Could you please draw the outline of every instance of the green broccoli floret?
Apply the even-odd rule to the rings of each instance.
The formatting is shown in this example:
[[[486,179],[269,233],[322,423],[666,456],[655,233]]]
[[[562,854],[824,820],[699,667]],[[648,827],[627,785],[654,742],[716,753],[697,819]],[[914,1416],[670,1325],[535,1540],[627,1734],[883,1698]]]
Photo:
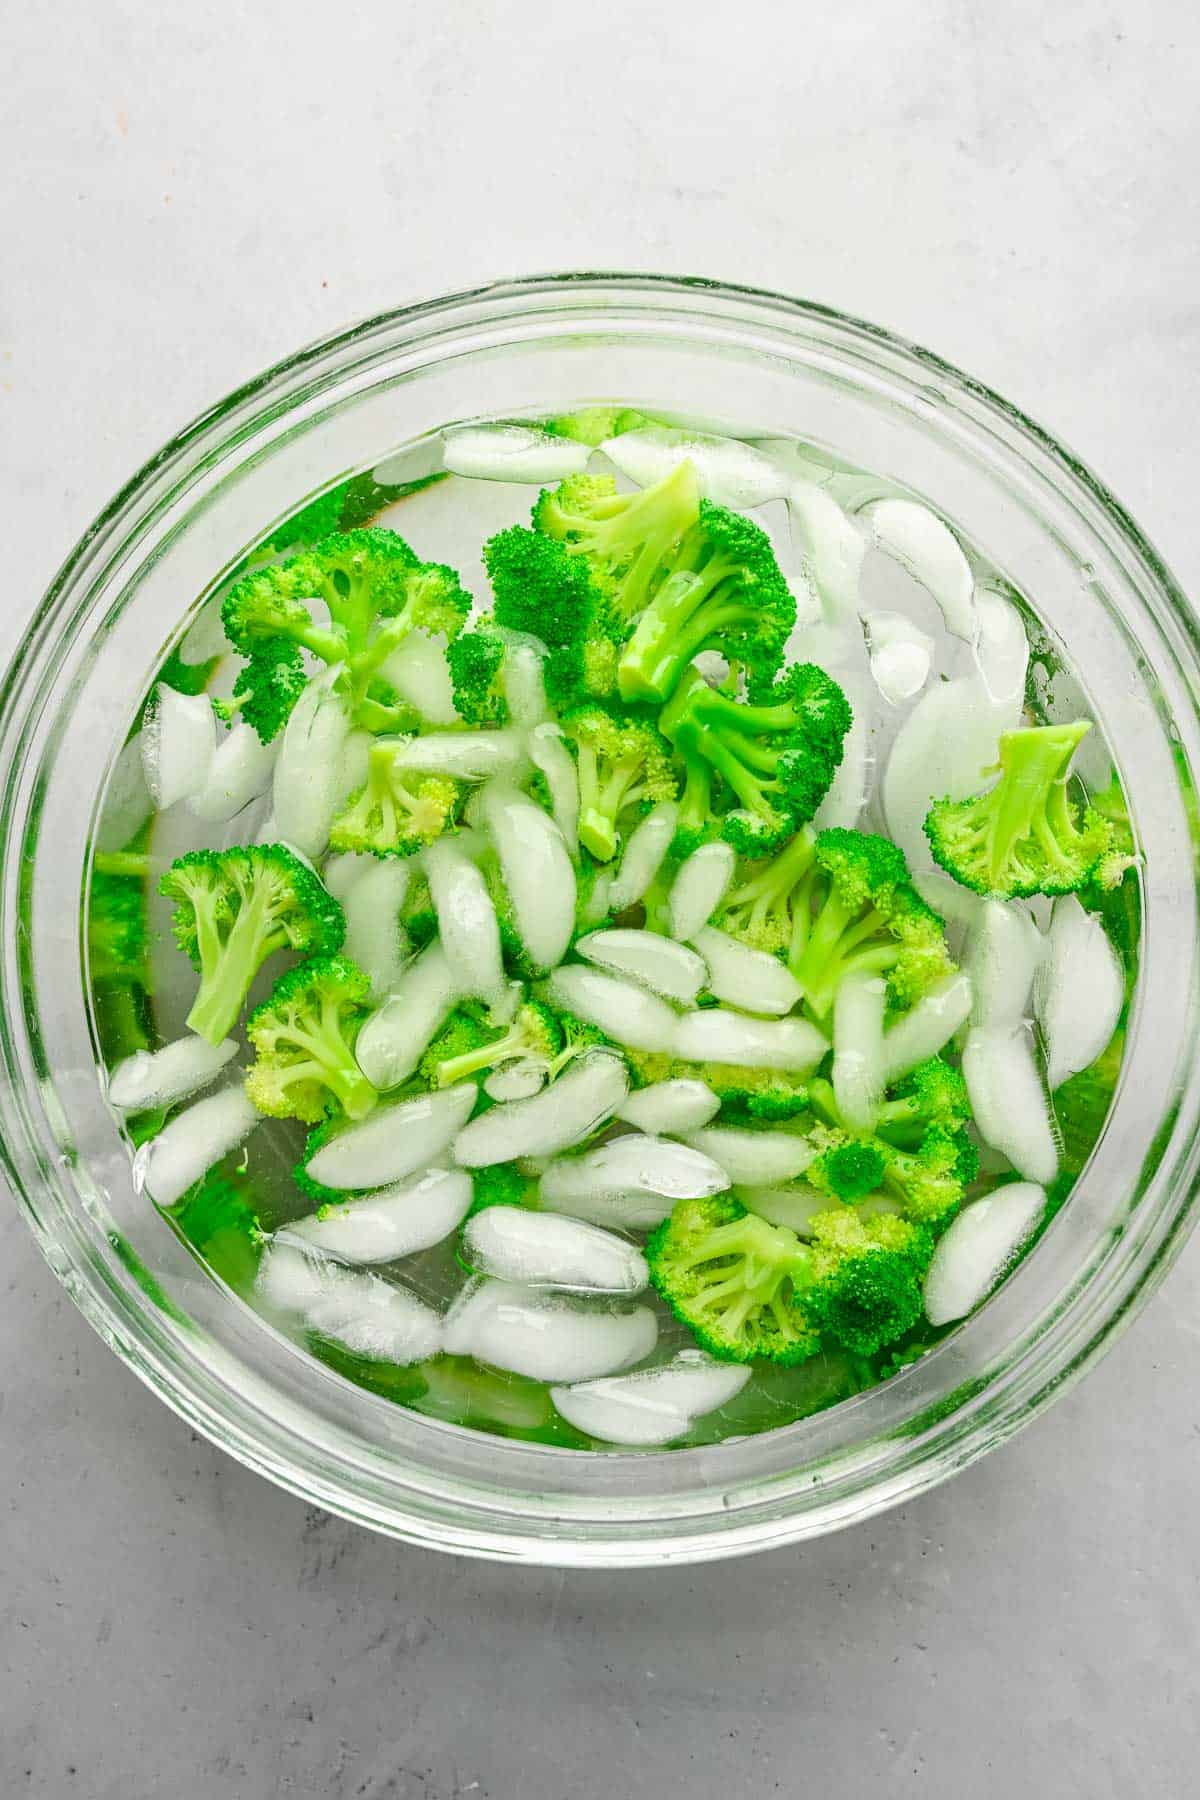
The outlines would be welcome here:
[[[189,1027],[214,1044],[219,1044],[233,1028],[255,975],[269,957],[286,948],[308,956],[329,956],[339,949],[346,931],[342,909],[309,868],[281,844],[191,852],[176,860],[160,879],[160,892],[177,902],[172,921],[176,940],[201,973],[200,989],[186,1021]]]
[[[551,434],[567,438],[596,448],[610,438],[638,428],[648,423],[646,415],[627,407],[598,405],[582,408],[570,414],[555,416],[544,421],[544,429]]]
[[[618,493],[612,477],[581,474],[568,477],[555,489],[542,492],[533,511],[534,530],[563,544],[569,553],[585,560],[594,581],[627,632],[647,606],[658,585],[672,572],[671,552],[699,520],[701,507],[699,482],[694,466],[686,460],[655,486],[630,493]]]
[[[254,570],[235,583],[223,603],[222,614],[228,641],[248,659],[238,685],[245,715],[261,732],[278,730],[298,692],[297,660],[302,650],[339,669],[342,688],[354,710],[368,701],[377,670],[413,629],[456,636],[469,614],[471,601],[454,572],[443,565],[423,564],[397,532],[372,527],[333,534],[286,562]],[[312,601],[323,600],[330,616],[327,626],[313,619]]]
[[[509,1162],[491,1165],[471,1171],[473,1192],[471,1205],[466,1216],[470,1218],[481,1211],[496,1205],[524,1206],[536,1190],[536,1182],[523,1175],[515,1163]]]
[[[253,649],[237,675],[230,702],[214,702],[214,706],[228,724],[238,714],[254,729],[262,742],[270,742],[283,727],[309,679],[301,649],[294,643],[283,637],[268,639]]]
[[[456,708],[464,720],[477,726],[502,725],[507,722],[508,710],[503,681],[505,644],[498,636],[484,628],[477,627],[461,634],[450,643],[446,652]]]
[[[458,1009],[432,1043],[421,1062],[421,1075],[431,1088],[445,1087],[495,1069],[506,1062],[532,1063],[548,1073],[563,1047],[562,1033],[555,1014],[540,1001],[528,1001],[520,1007],[510,1025],[499,1031],[489,1028],[466,1009]]]
[[[851,711],[839,686],[814,664],[794,665],[752,705],[711,689],[693,669],[660,715],[659,725],[683,759],[688,779],[684,802],[700,790],[700,765],[707,765],[731,797],[733,806],[720,819],[721,834],[741,853],[754,858],[779,848],[814,812],[826,793],[842,755],[842,742],[851,722]],[[687,813],[693,818],[694,800]]]
[[[910,1221],[942,1228],[957,1209],[967,1188],[978,1174],[978,1153],[964,1127],[970,1115],[964,1082],[951,1068],[932,1058],[895,1087],[882,1106],[880,1131],[873,1133],[853,1132],[840,1115],[830,1083],[822,1077],[810,1081],[810,1098],[821,1121],[810,1134],[822,1153],[805,1169],[805,1181],[834,1198],[854,1203],[877,1191],[890,1198]]]
[[[953,1134],[963,1128],[972,1116],[966,1085],[962,1075],[939,1056],[934,1056],[919,1064],[894,1086],[878,1111],[875,1128],[877,1134],[898,1147],[908,1148],[917,1147],[929,1126],[939,1126]]]
[[[350,1119],[362,1119],[376,1104],[377,1092],[360,1070],[354,1056],[354,1041],[369,1012],[370,978],[345,956],[323,956],[299,965],[280,978],[267,1001],[250,1015],[246,1031],[257,1057],[246,1078],[246,1093],[258,1110],[272,1117],[295,1117],[311,1124],[337,1107]]]
[[[576,753],[580,793],[579,840],[599,861],[610,861],[616,852],[620,838],[618,822],[625,809],[675,798],[676,782],[671,770],[668,747],[651,722],[593,704],[566,711],[562,717],[562,730]]]
[[[617,659],[624,635],[607,599],[593,582],[587,561],[569,554],[563,545],[533,530],[516,526],[501,531],[484,546],[484,560],[495,597],[494,616],[498,628],[534,636],[548,647],[544,673],[548,697],[558,708],[610,695],[615,691]]]
[[[922,1283],[934,1247],[931,1233],[895,1216],[884,1215],[863,1219],[850,1207],[841,1207],[816,1215],[810,1222],[810,1284],[803,1290],[803,1312],[826,1340],[858,1355],[869,1356],[902,1337],[923,1316]]]
[[[1009,897],[1070,893],[1084,886],[1113,848],[1113,825],[1092,807],[1081,808],[1068,796],[1069,766],[1078,744],[1091,727],[1087,720],[1073,724],[1019,729],[1000,735],[999,781],[985,793],[963,801],[936,801],[924,823],[934,860],[960,883],[980,893]]]
[[[461,785],[452,778],[421,774],[400,765],[401,742],[381,738],[370,747],[367,782],[349,797],[331,825],[330,844],[334,851],[351,851],[385,857],[414,855],[450,830],[454,826],[462,795]]]
[[[557,1012],[553,1015],[562,1041],[548,1069],[548,1079],[553,1082],[571,1061],[590,1050],[601,1049],[624,1054],[622,1049],[598,1027],[568,1012]]]
[[[747,1212],[736,1200],[724,1196],[680,1202],[650,1237],[645,1250],[652,1283],[664,1301],[711,1355],[725,1361],[747,1362],[758,1359],[784,1364],[801,1362],[819,1349],[819,1335],[804,1311],[803,1293],[811,1277],[811,1255],[795,1233]]]
[[[801,830],[770,859],[741,862],[717,919],[719,928],[751,947],[772,954],[790,954],[798,929],[801,935],[808,930],[812,900],[811,887],[806,882],[814,862],[815,836],[810,830]]]
[[[676,829],[671,845],[671,856],[681,861],[704,844],[721,837],[721,820],[716,816],[713,790],[714,784],[712,767],[697,755],[685,754],[678,758],[684,777],[682,790],[679,796]]]
[[[637,1088],[673,1079],[702,1080],[720,1100],[723,1112],[765,1123],[790,1120],[810,1110],[809,1088],[802,1082],[785,1071],[729,1064],[695,1063],[660,1053],[621,1049]]]
[[[743,667],[752,685],[772,680],[780,667],[784,646],[795,622],[796,604],[778,567],[769,538],[761,527],[741,513],[701,500],[698,520],[673,550],[663,578],[639,618],[618,665],[618,688],[625,700],[664,701],[674,692],[686,668],[700,652],[715,652]]]
[[[876,835],[838,828],[816,834],[812,865],[794,905],[789,967],[804,991],[806,1005],[818,1020],[827,1017],[838,987],[850,969],[886,976],[893,1004],[908,1007],[953,969],[940,920],[919,896],[909,880],[904,856],[893,844]]]

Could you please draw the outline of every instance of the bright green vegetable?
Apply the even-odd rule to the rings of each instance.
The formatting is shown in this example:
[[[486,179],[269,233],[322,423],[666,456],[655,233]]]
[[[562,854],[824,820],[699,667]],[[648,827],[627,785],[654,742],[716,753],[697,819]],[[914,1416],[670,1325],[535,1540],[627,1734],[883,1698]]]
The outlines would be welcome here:
[[[450,778],[425,774],[401,767],[398,757],[400,746],[396,740],[380,739],[371,746],[366,783],[350,796],[331,824],[330,844],[334,851],[353,851],[383,857],[414,855],[450,830],[455,823],[462,796],[461,784]]]
[[[377,1092],[358,1068],[353,1045],[368,1011],[369,978],[345,957],[327,955],[302,964],[285,974],[276,984],[269,999],[250,1016],[246,1032],[257,1056],[246,1080],[247,1095],[260,1111],[274,1117],[295,1117],[312,1124],[336,1108],[352,1120],[364,1117],[375,1106]]]
[[[812,864],[791,901],[792,928],[787,965],[804,990],[806,1005],[819,1020],[829,1015],[839,985],[850,970],[886,976],[891,1000],[899,1007],[910,1006],[953,969],[938,916],[925,904],[910,883],[903,854],[883,837],[847,829],[832,829],[816,834]]]
[[[528,1001],[519,1008],[510,1026],[497,1031],[464,1007],[456,1010],[425,1053],[421,1063],[421,1076],[431,1088],[450,1086],[459,1081],[477,1077],[508,1061],[530,1062],[549,1072],[563,1047],[563,1035],[556,1015],[540,1001]]]
[[[647,489],[619,494],[611,477],[582,474],[568,477],[555,489],[542,492],[534,508],[533,525],[537,532],[564,545],[569,554],[585,560],[593,580],[628,633],[647,606],[654,592],[672,571],[671,553],[701,516],[700,488],[693,464],[684,461],[662,481]]]
[[[329,956],[339,949],[346,929],[342,910],[311,870],[283,845],[275,844],[191,852],[176,860],[160,879],[160,892],[178,902],[172,919],[176,940],[201,973],[200,988],[187,1020],[189,1027],[216,1045],[232,1031],[255,975],[269,957],[287,948],[307,956]]]
[[[495,535],[484,547],[484,560],[495,596],[494,617],[496,626],[533,636],[546,645],[545,682],[550,701],[561,707],[615,693],[617,656],[623,639],[619,622],[608,600],[594,583],[587,562],[569,554],[564,546],[536,531],[515,525]]]
[[[683,761],[687,779],[681,810],[691,828],[698,820],[699,796],[714,776],[729,808],[720,819],[721,834],[742,854],[753,858],[779,849],[816,811],[841,760],[843,740],[851,722],[851,711],[838,684],[813,664],[791,665],[773,686],[760,690],[757,704],[740,702],[709,687],[694,670],[682,681],[673,699],[664,707],[658,724]]]
[[[805,881],[813,867],[816,837],[810,830],[801,830],[772,857],[760,860],[742,861],[716,921],[721,929],[753,948],[772,954],[791,953],[794,938],[803,939],[809,928],[812,903],[812,886]]]
[[[413,629],[456,636],[469,614],[471,601],[455,573],[443,565],[423,564],[399,534],[377,527],[329,535],[309,550],[285,562],[253,570],[236,583],[223,602],[222,615],[228,640],[249,659],[234,691],[246,716],[266,740],[284,723],[300,687],[301,651],[339,669],[344,692],[356,712],[369,704],[380,667]],[[318,623],[310,607],[314,600],[325,602],[330,623]]]
[[[609,861],[615,854],[622,835],[618,823],[626,809],[641,808],[674,798],[677,784],[671,770],[669,747],[650,721],[592,703],[562,713],[562,728],[577,757],[580,793],[579,836],[585,848],[600,861]]]
[[[797,1363],[814,1354],[825,1342],[866,1356],[901,1337],[921,1317],[921,1281],[934,1246],[931,1235],[906,1221],[889,1215],[863,1219],[847,1206],[818,1214],[810,1223],[811,1242],[802,1242],[794,1232],[749,1213],[727,1195],[679,1203],[646,1244],[653,1286],[709,1353],[724,1360]]]
[[[925,829],[935,860],[958,881],[977,892],[1005,897],[1074,892],[1084,886],[1113,848],[1113,826],[1096,808],[1079,806],[1068,794],[1069,766],[1077,746],[1091,727],[1087,720],[1071,724],[1021,729],[1001,734],[999,780],[986,793],[963,801],[939,800],[926,816]]]
[[[794,1118],[810,1110],[809,1087],[785,1071],[725,1064],[690,1062],[661,1053],[645,1052],[623,1047],[622,1051],[637,1087],[674,1079],[688,1079],[703,1081],[720,1099],[723,1113],[739,1115],[764,1123],[778,1122]]]
[[[463,632],[449,644],[446,655],[451,677],[455,705],[464,720],[477,726],[504,725],[509,717],[503,679],[505,643],[482,623],[473,629]]]

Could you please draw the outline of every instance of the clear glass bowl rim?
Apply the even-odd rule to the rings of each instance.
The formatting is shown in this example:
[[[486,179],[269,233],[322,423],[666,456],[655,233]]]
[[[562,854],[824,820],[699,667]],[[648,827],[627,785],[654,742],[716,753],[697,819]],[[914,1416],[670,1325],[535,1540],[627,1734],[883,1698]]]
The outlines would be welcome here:
[[[223,1408],[193,1390],[186,1363],[165,1354],[147,1303],[141,1325],[125,1303],[118,1326],[111,1291],[54,1231],[49,1210],[38,1203],[43,1184],[65,1195],[66,1184],[33,1138],[30,1109],[13,1090],[22,1080],[6,1025],[2,1044],[6,1090],[0,1101],[0,1146],[5,1170],[47,1260],[91,1324],[161,1399],[210,1439],[279,1484],[349,1518],[408,1541],[506,1560],[606,1566],[698,1561],[772,1547],[862,1520],[932,1487],[1003,1441],[1078,1379],[1144,1305],[1178,1254],[1195,1220],[1198,1157],[1194,1150],[1177,1153],[1169,1175],[1169,1195],[1124,1261],[1083,1305],[1041,1331],[1037,1367],[1015,1382],[1016,1358],[1005,1371],[1008,1383],[970,1383],[917,1426],[899,1434],[891,1467],[873,1468],[824,1510],[793,1511],[785,1499],[738,1517],[736,1444],[670,1456],[703,1458],[709,1486],[729,1485],[727,1524],[697,1523],[688,1510],[649,1506],[642,1530],[626,1513],[611,1535],[592,1519],[583,1530],[566,1519],[543,1533],[514,1533],[464,1486],[458,1518],[408,1505],[403,1481],[391,1497],[355,1493],[352,1469],[331,1470],[272,1439],[267,1422],[227,1394]],[[913,379],[931,379],[1020,440],[1027,457],[1095,507],[1151,588],[1159,619],[1167,623],[1190,702],[1188,752],[1194,748],[1200,665],[1195,614],[1163,561],[1114,495],[1082,462],[1020,410],[937,355],[849,314],[782,294],[704,279],[644,274],[569,272],[494,283],[375,315],[311,344],[238,388],[179,432],[125,484],[73,548],[35,612],[0,687],[0,768],[10,773],[23,753],[29,712],[51,638],[68,636],[84,606],[75,594],[97,549],[137,530],[148,495],[206,446],[217,455],[227,423],[282,380],[337,367],[340,354],[403,325],[435,331],[459,314],[512,316],[514,306],[560,294],[569,302],[640,296],[647,310],[684,299],[702,322],[704,301],[760,309],[778,330],[831,327],[869,356],[874,351],[910,368]],[[5,1007],[20,993],[20,975],[5,945]],[[6,851],[14,849],[11,790],[4,793],[2,818]]]

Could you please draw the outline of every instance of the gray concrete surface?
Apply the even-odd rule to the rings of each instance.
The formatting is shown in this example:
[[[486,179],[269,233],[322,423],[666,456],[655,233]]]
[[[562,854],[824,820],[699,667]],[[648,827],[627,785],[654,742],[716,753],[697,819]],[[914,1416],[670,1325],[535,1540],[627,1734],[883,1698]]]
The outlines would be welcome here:
[[[35,9],[0,7],[5,103],[0,112],[0,410],[7,553],[0,649],[7,649],[57,560],[118,483],[184,419],[294,345],[369,310],[495,275],[574,264],[716,273],[840,303],[940,349],[1040,416],[1109,478],[1194,592],[1200,589],[1196,477],[1200,22],[1183,4],[779,3],[530,7],[505,0],[325,7],[114,0]],[[1188,1253],[1147,1316],[1080,1389],[1013,1444],[922,1503],[824,1544],[747,1563],[660,1574],[527,1574],[399,1549],[304,1508],[193,1437],[109,1356],[62,1295],[5,1202],[0,1330],[0,1793],[91,1800],[329,1800],[832,1793],[857,1799],[1182,1796],[1196,1792],[1200,1250]]]

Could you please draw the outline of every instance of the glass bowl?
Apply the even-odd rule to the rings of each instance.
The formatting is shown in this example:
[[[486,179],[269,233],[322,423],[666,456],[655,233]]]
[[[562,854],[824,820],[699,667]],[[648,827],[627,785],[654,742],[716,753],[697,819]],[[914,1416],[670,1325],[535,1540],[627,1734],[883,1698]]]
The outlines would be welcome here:
[[[190,1425],[272,1480],[363,1525],[424,1545],[534,1563],[626,1565],[704,1560],[814,1537],[915,1496],[999,1444],[1079,1376],[1151,1295],[1194,1219],[1200,1084],[1196,1078],[1197,916],[1191,778],[1199,750],[1197,622],[1163,563],[1111,493],[1042,429],[962,372],[875,327],[808,303],[710,282],[639,276],[566,275],[506,283],[385,314],[306,349],[228,397],[166,445],[120,492],[75,548],[38,610],[5,681],[0,736],[3,819],[0,1133],[8,1172],[47,1260],[103,1339]],[[1092,709],[1114,748],[1146,859],[1144,951],[1122,1083],[1106,1131],[1073,1195],[1035,1250],[983,1308],[900,1377],[799,1424],[710,1448],[644,1454],[544,1449],[436,1423],[364,1392],[300,1352],[209,1276],[132,1187],[128,1155],[100,1092],[81,972],[79,901],[89,835],[113,751],[168,641],[214,579],[307,495],[447,422],[610,400],[801,435],[927,494],[1035,605],[1069,648]]]

